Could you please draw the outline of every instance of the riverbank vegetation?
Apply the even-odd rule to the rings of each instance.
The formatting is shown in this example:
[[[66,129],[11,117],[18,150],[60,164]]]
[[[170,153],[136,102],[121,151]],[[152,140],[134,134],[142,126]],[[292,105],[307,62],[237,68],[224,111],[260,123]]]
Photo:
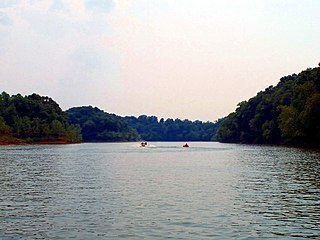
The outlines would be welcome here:
[[[126,141],[136,141],[140,140],[151,141],[211,141],[215,140],[215,135],[219,125],[222,120],[217,121],[216,123],[208,122],[174,119],[160,120],[155,116],[150,116],[142,115],[138,117],[131,116],[129,117],[122,117],[102,111],[96,107],[88,106],[83,106],[81,107],[75,107],[68,110],[67,111],[70,123],[79,125],[82,130],[83,140],[86,142],[103,142]]]
[[[145,140],[150,141],[213,141],[221,120],[214,123],[210,122],[195,121],[175,119],[159,119],[154,116],[149,117],[144,115],[137,117],[122,117],[102,111],[96,107],[88,106],[74,107],[64,112],[54,100],[49,97],[36,94],[25,96],[18,94],[11,96],[4,91],[0,96],[0,144],[16,144],[45,143],[49,144],[53,143],[60,144],[66,143],[87,142],[116,142]]]
[[[88,106],[81,107],[75,107],[67,110],[68,116],[70,123],[74,124],[78,124],[82,130],[83,140],[86,142],[103,142],[126,141],[135,141],[140,140],[140,137],[136,130],[128,125],[123,118],[114,114],[110,114],[105,112],[101,110],[96,107]]]
[[[208,122],[173,119],[159,119],[155,116],[142,115],[138,117],[131,116],[127,117],[122,117],[102,111],[96,107],[89,106],[75,107],[64,112],[54,100],[49,97],[36,94],[25,96],[18,94],[11,96],[5,92],[0,94],[0,144],[49,143],[58,143],[95,142],[136,141],[140,140],[153,141],[216,141],[236,143],[276,144],[305,145],[320,146],[320,67],[307,69],[298,74],[294,74],[281,78],[277,86],[271,86],[260,92],[254,97],[238,104],[238,108],[226,117],[215,122]]]
[[[307,69],[298,74],[294,74],[281,78],[277,86],[271,86],[260,92],[254,97],[246,101],[239,103],[236,111],[228,115],[222,123],[217,132],[218,140],[222,142],[245,143],[266,143],[275,144],[306,145],[320,145],[320,67]]]
[[[41,96],[34,94],[27,96],[23,96],[19,94],[11,96],[5,92],[0,93],[0,144],[9,144],[38,143],[72,143],[79,142],[82,140],[80,127],[75,125],[69,124],[66,113],[62,111],[58,104],[50,98]]]
[[[216,141],[216,132],[222,120],[221,119],[215,122],[216,123],[211,122],[193,121],[188,120],[172,119],[169,118],[165,120],[162,117],[159,121],[156,116],[150,116],[142,115],[138,117],[131,116],[129,117],[125,117],[126,122],[131,126],[137,130],[141,137],[143,139],[147,141]]]

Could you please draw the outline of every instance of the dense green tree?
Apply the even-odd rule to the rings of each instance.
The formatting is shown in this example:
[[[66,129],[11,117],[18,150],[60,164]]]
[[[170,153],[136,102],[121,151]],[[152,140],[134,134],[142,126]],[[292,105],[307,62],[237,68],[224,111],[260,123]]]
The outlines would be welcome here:
[[[83,107],[75,107],[68,110],[67,111],[69,117],[69,121],[74,124],[78,124],[82,130],[83,140],[88,142],[92,142],[131,141],[135,141],[140,139],[140,137],[136,130],[131,127],[126,123],[122,117],[107,113],[101,110],[96,107],[88,106]]]
[[[29,95],[24,97],[20,94],[10,96],[10,95],[3,91],[0,95],[0,133],[5,134],[9,134],[18,139],[26,139],[29,141],[51,141],[62,140],[68,142],[77,142],[81,141],[81,135],[79,131],[79,127],[69,124],[67,120],[67,115],[59,106],[55,101],[48,97],[44,97],[36,94]]]
[[[240,103],[236,111],[225,118],[217,132],[218,139],[223,142],[263,143],[283,143],[305,145],[303,144],[314,145],[320,145],[320,67],[312,69],[307,69],[299,74],[295,74],[281,78],[277,86],[271,86],[259,93],[254,97],[245,102]]]
[[[156,116],[150,116],[142,115],[138,117],[131,116],[129,117],[125,117],[125,119],[129,125],[136,129],[141,136],[141,138],[147,141],[211,141],[215,140],[215,134],[218,127],[222,120],[218,120],[216,123],[209,122],[195,121],[193,122],[189,120],[171,119],[169,118],[165,120],[162,117],[159,121]]]
[[[58,139],[63,137],[65,133],[66,130],[63,124],[64,123],[62,123],[58,120],[53,120],[50,124],[51,133],[55,138],[59,138]]]
[[[4,134],[6,135],[10,133],[11,131],[11,130],[10,126],[6,125],[4,118],[1,116],[0,117],[0,134]]]

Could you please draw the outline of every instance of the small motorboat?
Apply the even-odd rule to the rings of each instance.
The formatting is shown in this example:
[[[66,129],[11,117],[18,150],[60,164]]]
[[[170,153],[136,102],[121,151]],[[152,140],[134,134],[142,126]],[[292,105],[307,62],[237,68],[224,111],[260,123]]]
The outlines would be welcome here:
[[[182,146],[184,147],[188,147],[190,146],[186,143]]]
[[[147,146],[147,142],[141,142],[141,147],[146,147]]]

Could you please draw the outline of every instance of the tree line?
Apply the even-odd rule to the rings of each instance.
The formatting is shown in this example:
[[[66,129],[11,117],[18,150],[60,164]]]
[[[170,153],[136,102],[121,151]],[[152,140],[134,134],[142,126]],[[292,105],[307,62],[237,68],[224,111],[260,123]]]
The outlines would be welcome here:
[[[275,86],[271,86],[260,92],[254,97],[246,101],[239,103],[237,109],[226,117],[217,131],[217,139],[222,142],[245,143],[262,143],[279,144],[302,145],[320,145],[320,67],[310,68],[298,74],[294,74],[281,78],[279,83]]]
[[[212,141],[216,140],[216,132],[222,120],[222,118],[214,123],[212,122],[192,121],[188,120],[172,119],[169,118],[165,120],[164,118],[159,119],[155,116],[150,116],[142,115],[138,117],[130,116],[124,118],[128,124],[137,130],[143,140],[150,141]]]
[[[67,111],[70,123],[79,125],[82,130],[83,140],[86,142],[97,142],[120,141],[136,141],[140,140],[153,141],[210,141],[215,140],[215,134],[222,120],[220,120],[215,123],[209,122],[195,121],[175,119],[165,119],[161,118],[160,120],[155,116],[150,116],[142,115],[138,117],[131,116],[129,117],[122,117],[105,112],[96,107],[88,106],[84,106],[80,107],[75,107],[68,110]]]
[[[67,110],[68,117],[71,124],[77,124],[81,127],[82,131],[83,140],[86,142],[103,142],[126,141],[136,141],[140,139],[140,136],[135,129],[128,125],[123,118],[114,114],[110,114],[99,109],[100,108],[89,106],[84,106],[80,107],[75,107]]]
[[[308,69],[300,73],[282,77],[276,86],[271,86],[260,92],[255,96],[246,101],[239,103],[237,109],[226,117],[213,122],[207,122],[176,119],[159,119],[155,116],[142,115],[138,117],[131,116],[121,117],[114,114],[110,114],[92,106],[76,107],[63,111],[55,101],[49,97],[36,94],[25,96],[18,94],[11,96],[5,92],[0,93],[0,144],[2,139],[23,139],[29,142],[54,141],[79,142],[83,140],[87,142],[134,141],[140,140],[153,141],[216,141],[238,143],[258,143],[304,145],[320,145],[320,67]]]
[[[0,95],[0,135],[1,139],[10,139],[14,141],[18,139],[22,139],[28,142],[55,141],[74,142],[80,142],[82,139],[80,126],[69,124],[67,116],[55,101],[48,97],[44,97],[34,93],[34,94],[27,96],[23,96],[20,94],[10,96],[7,92],[2,92]]]
[[[7,92],[0,93],[0,143],[16,143],[23,139],[23,142],[55,142],[59,141],[68,142],[100,142],[133,141],[143,140],[152,141],[211,141],[216,139],[215,135],[222,119],[214,123],[210,122],[195,121],[175,119],[159,119],[154,116],[150,116],[142,115],[138,117],[122,117],[105,112],[96,107],[88,106],[74,107],[64,112],[55,101],[49,97],[36,94],[25,96],[18,94],[10,96]]]

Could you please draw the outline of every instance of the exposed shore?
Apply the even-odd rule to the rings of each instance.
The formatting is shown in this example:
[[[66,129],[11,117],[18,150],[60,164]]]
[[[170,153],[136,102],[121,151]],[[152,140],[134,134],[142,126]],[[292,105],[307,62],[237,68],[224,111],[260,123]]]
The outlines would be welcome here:
[[[60,144],[69,144],[82,143],[80,142],[73,142],[61,139],[54,140],[50,139],[35,140],[25,139],[20,139],[8,136],[2,136],[0,139],[0,145],[23,145],[42,144]]]

